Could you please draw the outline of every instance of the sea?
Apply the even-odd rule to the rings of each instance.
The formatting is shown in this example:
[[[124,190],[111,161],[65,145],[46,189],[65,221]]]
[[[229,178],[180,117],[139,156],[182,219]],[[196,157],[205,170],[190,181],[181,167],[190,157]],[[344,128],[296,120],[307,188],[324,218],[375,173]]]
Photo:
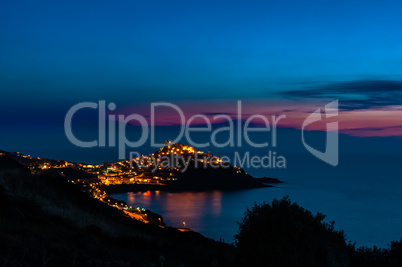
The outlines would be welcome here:
[[[174,227],[186,227],[202,234],[207,237],[232,243],[238,230],[238,223],[242,220],[246,207],[251,207],[256,203],[270,203],[275,198],[279,199],[285,196],[289,196],[290,200],[315,213],[320,212],[326,215],[326,222],[335,221],[335,230],[343,230],[347,240],[360,246],[387,248],[391,240],[400,240],[402,236],[402,184],[400,156],[382,156],[362,155],[343,156],[341,164],[336,168],[315,162],[312,166],[305,165],[305,160],[297,162],[295,157],[293,167],[285,172],[277,171],[279,178],[285,183],[275,184],[271,187],[232,191],[172,192],[156,191],[119,193],[111,196],[117,199],[123,200],[135,207],[143,207],[163,216],[166,225]],[[255,177],[262,177],[267,170],[259,170],[252,173]],[[376,163],[380,159],[381,169]],[[274,170],[268,170],[271,175]]]

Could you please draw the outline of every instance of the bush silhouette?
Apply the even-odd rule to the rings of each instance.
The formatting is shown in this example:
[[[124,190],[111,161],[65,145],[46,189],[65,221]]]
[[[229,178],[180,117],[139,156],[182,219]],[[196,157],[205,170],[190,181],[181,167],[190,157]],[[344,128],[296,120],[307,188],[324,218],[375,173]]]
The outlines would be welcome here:
[[[314,215],[309,211],[290,201],[287,196],[280,200],[274,199],[271,205],[264,203],[260,205],[255,204],[253,208],[246,210],[244,218],[239,224],[239,231],[235,238],[235,242],[238,249],[237,262],[238,266],[345,266],[349,265],[348,249],[343,232],[334,230],[334,222],[329,223],[323,222],[325,215],[318,213]]]

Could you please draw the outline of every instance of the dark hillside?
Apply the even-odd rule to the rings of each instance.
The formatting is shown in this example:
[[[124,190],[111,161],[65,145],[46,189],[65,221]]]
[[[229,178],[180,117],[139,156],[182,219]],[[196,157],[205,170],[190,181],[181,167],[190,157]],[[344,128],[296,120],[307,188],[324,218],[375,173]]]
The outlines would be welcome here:
[[[21,173],[20,166],[10,158],[0,157],[1,174],[0,183],[0,266],[18,266],[27,264],[31,266],[136,266],[144,263],[159,266],[163,261],[165,266],[184,264],[188,266],[210,266],[213,261],[219,262],[220,266],[231,265],[234,247],[214,241],[194,232],[180,232],[173,228],[162,228],[152,224],[147,224],[128,218],[120,211],[92,198],[80,191],[78,186],[67,182],[63,177],[49,173],[41,175],[33,176],[25,172]]]

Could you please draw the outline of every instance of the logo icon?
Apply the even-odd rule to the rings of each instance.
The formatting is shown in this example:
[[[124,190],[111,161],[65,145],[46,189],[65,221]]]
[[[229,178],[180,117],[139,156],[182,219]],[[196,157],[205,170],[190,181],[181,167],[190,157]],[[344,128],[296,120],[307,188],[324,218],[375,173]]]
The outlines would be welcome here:
[[[321,111],[321,107],[307,117],[303,123],[302,128],[302,140],[303,144],[308,151],[316,157],[321,160],[333,166],[337,166],[339,161],[339,154],[338,147],[339,149],[338,132],[338,122],[330,122],[326,124],[326,141],[325,152],[320,151],[312,147],[305,142],[304,133],[305,127],[315,122],[322,120],[323,118]],[[325,118],[330,118],[338,115],[338,100],[337,100],[325,105],[323,113],[325,113]]]

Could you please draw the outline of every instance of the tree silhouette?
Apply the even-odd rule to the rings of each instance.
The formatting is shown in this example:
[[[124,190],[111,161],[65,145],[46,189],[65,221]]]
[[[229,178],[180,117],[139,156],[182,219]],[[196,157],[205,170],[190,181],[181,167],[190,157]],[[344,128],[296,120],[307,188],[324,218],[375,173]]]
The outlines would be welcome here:
[[[324,222],[325,215],[318,213],[314,215],[309,211],[290,201],[287,196],[280,200],[274,199],[271,205],[264,203],[260,205],[254,204],[254,207],[246,210],[243,220],[239,224],[239,231],[235,238],[235,243],[238,249],[237,262],[238,266],[347,266],[349,262],[348,249],[343,232],[334,230],[334,222],[328,223]]]

